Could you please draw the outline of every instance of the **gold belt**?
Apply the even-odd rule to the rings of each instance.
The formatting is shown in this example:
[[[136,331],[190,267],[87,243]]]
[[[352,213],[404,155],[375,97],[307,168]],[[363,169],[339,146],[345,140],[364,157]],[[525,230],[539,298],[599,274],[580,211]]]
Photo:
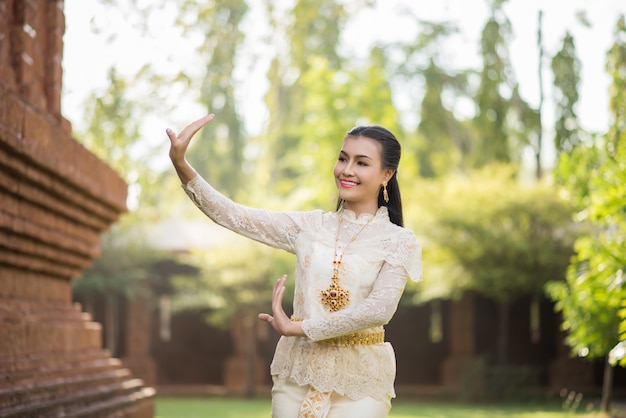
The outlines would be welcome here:
[[[380,344],[384,343],[384,331],[373,333],[352,333],[320,341],[320,343],[342,346],[363,345],[369,345]]]
[[[321,343],[339,346],[367,345],[384,344],[385,334],[383,330],[379,332],[371,333],[366,333],[356,332],[331,338],[319,341]],[[291,321],[301,321],[301,318],[291,317]]]

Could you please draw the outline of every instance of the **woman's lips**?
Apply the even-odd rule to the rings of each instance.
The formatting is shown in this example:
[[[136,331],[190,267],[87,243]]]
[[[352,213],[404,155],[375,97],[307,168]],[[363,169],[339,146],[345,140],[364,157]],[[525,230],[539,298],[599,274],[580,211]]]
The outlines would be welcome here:
[[[340,179],[340,183],[342,187],[350,188],[358,186],[358,182],[357,184],[356,182],[343,179]]]

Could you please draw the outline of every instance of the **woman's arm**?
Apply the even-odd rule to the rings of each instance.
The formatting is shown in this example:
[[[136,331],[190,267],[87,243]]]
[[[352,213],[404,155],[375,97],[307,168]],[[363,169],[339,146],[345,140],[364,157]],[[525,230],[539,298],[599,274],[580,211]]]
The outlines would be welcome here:
[[[365,300],[358,304],[336,312],[325,318],[318,318],[306,319],[302,321],[302,328],[305,335],[313,341],[317,341],[348,334],[362,329],[385,325],[391,320],[396,310],[404,289],[408,275],[403,266],[394,266],[385,262],[374,284],[371,292]]]
[[[270,246],[288,251],[293,253],[295,241],[300,231],[299,223],[306,215],[302,212],[275,212],[262,209],[252,208],[237,203],[212,188],[201,176],[197,175],[183,187],[188,196],[201,211],[216,223],[237,233]]]
[[[188,162],[186,158],[186,152],[193,136],[203,127],[215,118],[212,114],[192,122],[177,135],[170,128],[166,131],[170,141],[170,147],[169,156],[181,181],[184,190],[199,209],[215,222],[235,232],[273,247],[283,249],[290,252],[294,252],[293,245],[299,231],[296,219],[305,215],[298,213],[275,212],[259,209],[250,208],[236,203],[213,188],[202,178]]]

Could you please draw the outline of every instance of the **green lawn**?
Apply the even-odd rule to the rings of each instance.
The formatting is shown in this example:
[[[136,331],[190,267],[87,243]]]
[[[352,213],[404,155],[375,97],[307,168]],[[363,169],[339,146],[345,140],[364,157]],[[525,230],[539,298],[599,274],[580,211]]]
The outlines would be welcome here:
[[[472,405],[455,403],[407,401],[394,401],[390,417],[397,418],[489,418],[561,418],[584,417],[583,411],[577,414],[564,412],[558,404],[536,404],[532,403],[524,404]],[[270,400],[265,398],[259,398],[251,400],[230,398],[204,397],[156,397],[156,418],[270,418]]]

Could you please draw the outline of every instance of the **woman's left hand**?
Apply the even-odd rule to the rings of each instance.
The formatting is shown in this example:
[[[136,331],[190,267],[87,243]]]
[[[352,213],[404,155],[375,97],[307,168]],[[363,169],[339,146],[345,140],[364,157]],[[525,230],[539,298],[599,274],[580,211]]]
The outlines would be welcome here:
[[[283,275],[274,285],[272,297],[272,315],[265,313],[259,313],[258,318],[269,323],[270,323],[275,330],[282,335],[287,336],[305,336],[301,326],[301,323],[292,321],[286,314],[282,306],[282,301],[285,289],[284,285],[288,275]]]

